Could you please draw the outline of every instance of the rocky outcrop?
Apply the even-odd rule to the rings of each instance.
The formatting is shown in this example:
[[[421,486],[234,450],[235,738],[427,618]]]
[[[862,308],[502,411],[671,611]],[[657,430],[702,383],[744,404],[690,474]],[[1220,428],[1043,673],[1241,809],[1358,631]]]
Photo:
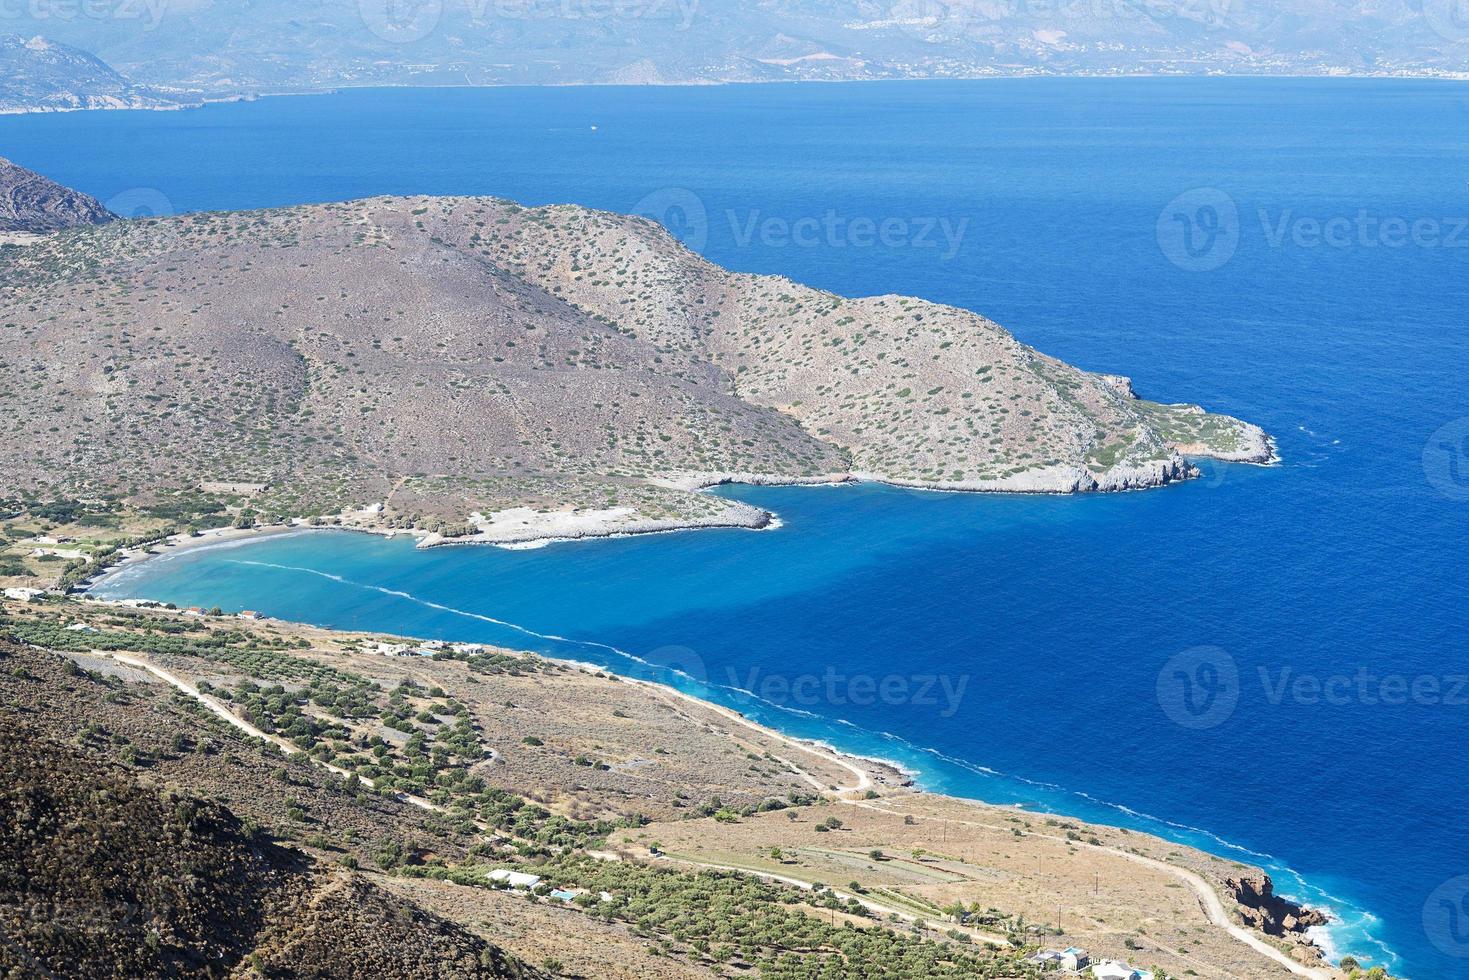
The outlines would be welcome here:
[[[1238,904],[1240,917],[1245,924],[1268,935],[1282,937],[1302,935],[1309,928],[1326,924],[1330,918],[1321,911],[1303,907],[1274,893],[1272,881],[1268,875],[1258,874],[1226,879],[1224,883],[1234,901]]]
[[[0,232],[14,232],[41,234],[83,225],[100,225],[114,220],[115,216],[94,198],[68,188],[5,159],[0,157]]]

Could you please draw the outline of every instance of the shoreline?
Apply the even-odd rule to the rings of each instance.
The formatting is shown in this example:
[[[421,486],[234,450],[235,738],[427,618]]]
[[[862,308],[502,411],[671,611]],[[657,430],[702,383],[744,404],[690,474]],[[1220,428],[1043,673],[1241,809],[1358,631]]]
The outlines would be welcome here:
[[[647,692],[650,697],[669,698],[735,725],[746,727],[802,752],[818,756],[855,775],[855,785],[820,787],[847,803],[862,803],[861,793],[873,788],[951,800],[979,809],[1014,812],[1073,820],[1135,832],[1223,860],[1251,865],[1271,877],[1272,871],[1256,862],[1274,858],[1216,836],[1205,830],[1171,825],[1167,820],[1150,816],[1119,804],[1097,801],[1122,813],[1135,813],[1137,820],[1107,820],[1105,816],[1084,817],[1063,806],[993,802],[978,796],[953,795],[924,785],[924,769],[897,759],[841,747],[836,741],[799,734],[764,720],[755,720],[740,708],[682,690],[671,681],[646,678],[589,660],[571,658],[505,645],[504,649],[556,663],[572,670],[604,676]],[[152,559],[164,558],[194,550],[242,546],[265,538],[306,534],[318,531],[348,531],[392,538],[411,531],[357,527],[316,527],[295,525],[260,528],[224,528],[182,540],[163,554],[135,553],[109,569],[105,575],[86,585],[77,598],[88,604],[136,606],[146,600],[96,597],[91,591],[113,575]],[[1331,938],[1328,925],[1313,927],[1300,941],[1316,950],[1323,965],[1333,962],[1328,957],[1341,954],[1340,944]],[[266,622],[343,636],[374,632],[267,618]],[[1332,925],[1349,922],[1329,903],[1307,906],[1309,899],[1299,894],[1286,900],[1301,908],[1312,908],[1329,915]],[[1305,877],[1279,862],[1276,871],[1285,870],[1298,885],[1306,885]],[[1230,901],[1228,895],[1216,889],[1222,900]]]
[[[730,530],[775,531],[784,526],[778,514],[740,501],[732,501],[724,514],[704,518],[619,520],[625,513],[599,521],[595,515],[612,515],[613,511],[585,512],[583,525],[570,528],[558,521],[559,511],[541,515],[543,526],[499,533],[486,532],[450,537],[417,528],[392,528],[374,519],[382,512],[366,509],[335,516],[336,523],[311,524],[307,518],[292,517],[279,524],[207,529],[191,535],[182,532],[120,550],[71,590],[87,594],[123,570],[152,558],[163,558],[210,545],[312,531],[346,531],[390,538],[406,536],[416,539],[416,549],[480,545],[515,550],[536,549],[558,543],[586,542],[700,530]],[[1199,478],[1201,473],[1181,453],[1182,473],[1153,482],[1132,481],[1088,487],[1039,485],[1036,479],[1022,481],[1031,485],[962,484],[902,479],[857,471],[801,477],[748,473],[675,474],[653,481],[656,485],[699,493],[726,486],[835,488],[871,484],[912,491],[965,494],[1073,496],[1088,493],[1118,493],[1160,489]],[[1275,437],[1263,434],[1263,452],[1238,460],[1190,454],[1228,464],[1274,467],[1282,464]],[[518,509],[510,508],[493,513],[506,514]]]
[[[921,784],[922,773],[898,761],[846,749],[820,739],[807,737],[752,719],[739,709],[693,695],[668,683],[624,674],[590,661],[571,659],[494,644],[484,644],[633,687],[656,699],[670,699],[725,723],[741,727],[848,772],[855,780],[847,785],[820,782],[801,766],[794,766],[817,790],[840,804],[876,809],[883,803],[912,799],[955,803],[979,815],[1010,812],[1056,818],[1141,834],[1162,842],[1244,866],[1242,861],[1150,829],[1135,829],[1041,807],[997,803],[930,789]],[[1317,962],[1304,964],[1270,942],[1277,937],[1236,924],[1226,912],[1231,908],[1254,908],[1227,892],[1224,880],[1213,882],[1195,870],[1115,847],[1086,843],[1088,849],[1167,872],[1195,891],[1211,928],[1219,928],[1262,955],[1272,958],[1295,974],[1316,980],[1334,980],[1340,976],[1331,957],[1343,954],[1319,926],[1297,935],[1296,947],[1315,951]],[[351,630],[268,618],[263,622],[338,636],[373,635],[375,631]],[[1332,922],[1342,921],[1329,907],[1308,906],[1303,899],[1282,898],[1294,910],[1316,910],[1332,916]],[[84,594],[78,598],[90,606],[133,605],[137,600],[103,599]],[[250,539],[247,533],[210,542],[216,546],[241,543]],[[114,655],[118,659],[158,674],[161,668]],[[1273,882],[1270,869],[1252,863],[1247,866]],[[881,790],[877,797],[867,795]]]
[[[421,85],[412,83],[344,84],[297,90],[201,95],[197,101],[146,105],[48,106],[0,106],[0,116],[44,115],[62,113],[130,111],[145,112],[172,112],[201,109],[214,105],[243,103],[273,98],[335,95],[353,91],[392,90],[449,90],[554,89],[598,88],[690,88],[816,84],[822,85],[898,83],[984,82],[988,81],[1066,79],[1105,80],[1170,79],[1383,81],[1469,83],[1469,71],[1443,70],[1375,73],[1322,71],[1318,72],[1153,72],[1140,70],[1111,72],[1034,72],[990,73],[943,76],[915,76],[848,78],[698,79],[643,81],[499,82]]]
[[[742,710],[683,691],[671,683],[623,673],[589,660],[569,659],[514,647],[503,647],[588,673],[601,674],[648,692],[650,697],[669,697],[735,725],[743,726],[805,753],[810,753],[854,774],[856,785],[821,787],[842,802],[862,805],[860,794],[873,787],[957,802],[977,809],[1004,810],[1075,820],[1133,831],[1224,860],[1251,864],[1270,877],[1271,870],[1253,863],[1262,858],[1273,859],[1204,831],[1181,827],[1176,835],[1167,832],[1168,821],[1142,814],[1135,824],[1074,815],[1069,809],[989,802],[979,797],[956,796],[922,786],[922,770],[878,755],[844,749],[832,742],[795,734],[750,718]],[[287,523],[260,527],[211,529],[192,536],[177,535],[155,542],[120,553],[122,557],[75,587],[82,602],[103,605],[136,605],[139,600],[105,599],[92,592],[119,574],[153,559],[164,559],[195,550],[243,546],[262,539],[324,531],[344,531],[390,538],[406,535],[415,539],[417,549],[458,545],[485,544],[513,549],[526,546],[510,540],[442,539],[419,529],[392,528],[373,523],[314,525],[297,518]],[[792,479],[744,474],[706,475],[696,482],[701,491],[727,485],[851,487],[866,482],[930,492],[986,492],[945,487],[908,487],[885,480],[864,480],[856,473]],[[681,525],[669,521],[670,526],[638,531],[614,530],[570,536],[545,532],[529,547],[539,547],[558,541],[592,540],[707,527],[740,526],[710,522]],[[1330,934],[1330,924],[1303,932],[1298,945],[1314,949],[1320,963],[1327,967],[1344,952]],[[1330,915],[1331,925],[1348,922],[1330,903],[1307,907],[1307,899],[1286,899],[1298,908],[1312,908]],[[353,634],[361,631],[267,619],[284,625],[303,626],[334,634]],[[760,510],[768,519],[755,529],[776,529],[783,526],[776,516]],[[1285,865],[1279,865],[1303,886],[1306,879]],[[1194,839],[1194,833],[1218,842],[1219,848]],[[1213,892],[1228,905],[1229,895],[1214,887]],[[1271,466],[1279,460],[1270,439]],[[1223,921],[1217,924],[1233,932],[1236,927]],[[1125,805],[1104,804],[1128,813]],[[1325,977],[1308,969],[1304,976]]]

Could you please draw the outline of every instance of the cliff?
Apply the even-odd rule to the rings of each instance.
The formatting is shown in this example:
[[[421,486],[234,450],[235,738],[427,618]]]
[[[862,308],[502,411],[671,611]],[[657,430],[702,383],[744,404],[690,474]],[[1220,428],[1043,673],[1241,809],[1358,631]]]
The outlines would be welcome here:
[[[1274,893],[1272,880],[1266,875],[1259,873],[1225,879],[1224,884],[1236,902],[1241,920],[1247,925],[1268,935],[1280,937],[1303,934],[1311,927],[1324,925],[1330,920],[1323,912],[1303,907]]]

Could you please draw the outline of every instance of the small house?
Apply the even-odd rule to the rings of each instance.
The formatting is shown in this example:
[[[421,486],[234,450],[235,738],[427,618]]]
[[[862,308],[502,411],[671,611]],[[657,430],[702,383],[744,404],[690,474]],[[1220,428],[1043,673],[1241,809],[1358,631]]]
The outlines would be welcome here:
[[[541,877],[536,875],[504,869],[497,869],[489,873],[489,881],[501,882],[514,889],[532,889],[541,882]]]
[[[1056,964],[1062,969],[1074,972],[1079,972],[1085,969],[1090,963],[1088,951],[1072,946],[1061,951]]]

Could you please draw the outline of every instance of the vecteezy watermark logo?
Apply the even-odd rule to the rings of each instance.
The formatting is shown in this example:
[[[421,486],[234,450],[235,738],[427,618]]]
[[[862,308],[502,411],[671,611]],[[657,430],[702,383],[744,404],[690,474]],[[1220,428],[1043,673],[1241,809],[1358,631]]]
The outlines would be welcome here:
[[[727,667],[728,687],[778,706],[793,706],[806,709],[852,705],[862,707],[876,705],[929,707],[938,709],[938,717],[949,718],[958,712],[970,679],[968,675],[916,674],[912,675],[890,674],[879,677],[863,673],[847,674],[829,666],[821,673],[805,673],[793,676],[779,673],[765,674],[756,666],[742,673]]]
[[[1238,209],[1233,199],[1223,191],[1213,188],[1200,188],[1180,194],[1165,206],[1157,219],[1156,238],[1162,253],[1176,266],[1189,272],[1204,272],[1218,269],[1232,259],[1240,243],[1240,222]]]
[[[1351,674],[1341,673],[1322,675],[1307,672],[1298,673],[1290,665],[1272,669],[1260,665],[1257,671],[1265,700],[1274,707],[1283,704],[1345,706],[1399,706],[1411,704],[1421,706],[1469,707],[1469,674],[1377,674],[1363,665]]]
[[[1423,450],[1422,461],[1423,470],[1429,483],[1439,494],[1456,501],[1469,501],[1469,418],[1460,418],[1441,427],[1430,437]]]
[[[864,248],[868,247],[927,249],[938,250],[939,261],[949,261],[958,254],[968,228],[969,218],[964,216],[956,221],[948,217],[926,216],[887,216],[880,219],[868,216],[845,216],[831,208],[819,216],[811,215],[792,218],[764,215],[759,209],[743,213],[732,210],[726,212],[736,245],[743,248],[757,242],[765,248],[797,247]]]
[[[437,28],[444,13],[443,0],[357,0],[360,18],[369,31],[382,40],[395,44],[407,44],[422,40]]]
[[[1182,727],[1198,730],[1213,728],[1229,720],[1238,704],[1240,689],[1238,666],[1231,655],[1218,647],[1204,646],[1186,650],[1169,659],[1158,673],[1156,684],[1156,694],[1159,705],[1168,718]]]
[[[1379,673],[1364,664],[1353,671],[1326,674],[1298,670],[1292,665],[1257,665],[1248,677],[1242,676],[1234,657],[1218,647],[1194,647],[1169,659],[1158,673],[1156,684],[1157,701],[1166,716],[1178,725],[1192,729],[1211,729],[1231,719],[1247,683],[1259,685],[1259,702],[1273,707],[1288,706],[1469,708],[1469,673],[1415,674]]]
[[[144,30],[151,31],[159,26],[173,0],[0,0],[0,21],[25,19],[35,21],[49,21],[61,23],[71,23],[81,20],[142,22]],[[31,41],[31,45],[47,43],[42,41]]]
[[[152,188],[135,188],[117,194],[105,202],[105,207],[114,214],[125,219],[132,219],[169,216],[175,214],[175,210],[169,198],[160,191]]]
[[[708,214],[702,200],[691,191],[684,188],[664,188],[646,195],[633,206],[632,213],[646,217],[662,225],[692,251],[701,253],[708,243],[709,224]]]
[[[845,215],[832,208],[821,213],[791,216],[767,214],[758,209],[726,209],[717,217],[711,213],[698,195],[684,188],[664,188],[644,196],[631,210],[661,224],[693,251],[700,252],[706,247],[713,229],[728,229],[729,240],[738,248],[760,247],[765,248],[905,248],[934,251],[942,262],[957,256],[969,227],[969,217],[906,215]]]
[[[1383,214],[1361,207],[1350,213],[1322,214],[1301,214],[1289,207],[1272,210],[1263,207],[1255,209],[1260,244],[1270,249],[1401,249],[1410,247],[1422,249],[1469,249],[1469,216]],[[1193,273],[1217,270],[1233,258],[1248,231],[1253,241],[1254,222],[1246,226],[1232,197],[1212,187],[1188,191],[1173,199],[1160,213],[1156,227],[1157,242],[1164,256],[1178,267]]]
[[[1469,42],[1469,0],[1423,0],[1424,16],[1431,28],[1442,37],[1451,42]]]
[[[657,648],[640,657],[623,653],[629,662],[625,668],[618,669],[629,678],[702,694],[700,689],[708,687],[708,672],[702,657],[692,649],[684,646],[670,645]]]
[[[1430,894],[1422,909],[1422,920],[1425,933],[1434,946],[1447,955],[1460,958],[1469,958],[1469,875],[1461,875],[1443,883]]]
[[[1288,245],[1304,249],[1327,247],[1338,250],[1352,248],[1469,248],[1469,217],[1413,217],[1376,214],[1366,209],[1359,209],[1352,215],[1340,214],[1324,217],[1297,214],[1289,208],[1273,214],[1261,207],[1258,216],[1265,242],[1270,248],[1279,249]]]

